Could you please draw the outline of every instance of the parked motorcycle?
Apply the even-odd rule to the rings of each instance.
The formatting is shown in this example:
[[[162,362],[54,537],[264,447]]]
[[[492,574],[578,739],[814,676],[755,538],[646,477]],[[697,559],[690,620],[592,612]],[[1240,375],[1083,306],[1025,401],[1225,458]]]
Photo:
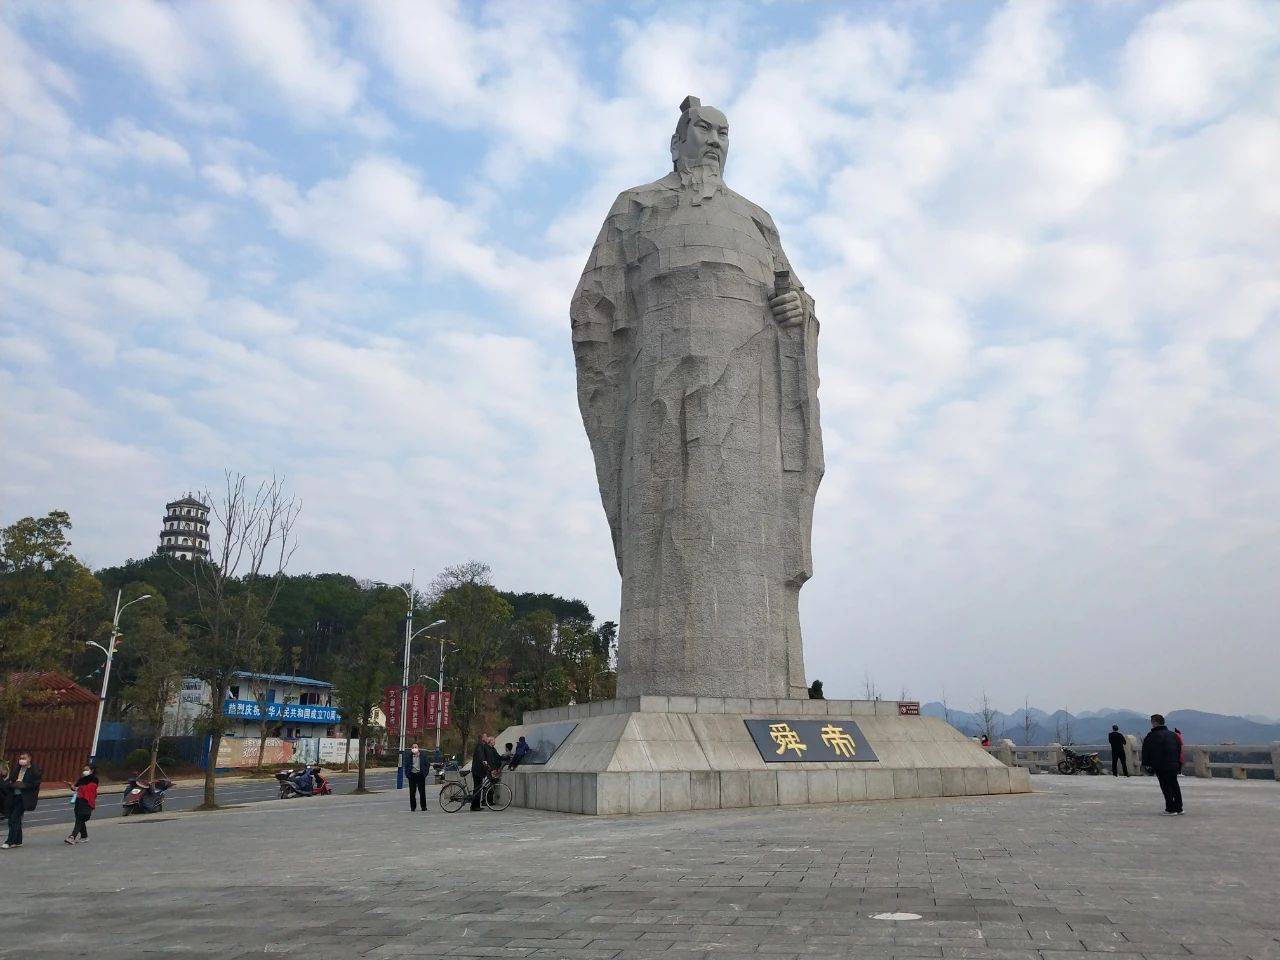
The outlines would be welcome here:
[[[141,773],[128,780],[122,799],[122,816],[128,816],[137,813],[151,813],[162,812],[164,793],[173,786],[173,781],[162,774],[152,779],[145,778]]]
[[[1067,748],[1063,748],[1064,759],[1058,762],[1058,772],[1065,775],[1073,775],[1078,772],[1084,772],[1090,775],[1099,775],[1103,773],[1104,769],[1098,753],[1080,754]]]

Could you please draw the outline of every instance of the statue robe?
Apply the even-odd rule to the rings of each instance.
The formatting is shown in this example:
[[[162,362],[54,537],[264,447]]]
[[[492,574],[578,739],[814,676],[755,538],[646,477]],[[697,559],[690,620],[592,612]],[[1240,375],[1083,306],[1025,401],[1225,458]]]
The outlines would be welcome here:
[[[619,634],[618,696],[805,697],[806,689],[798,609],[799,589],[811,575],[812,504],[824,470],[817,398],[816,322],[812,300],[792,276],[806,311],[802,325],[780,329],[768,307],[777,271],[791,271],[774,223],[765,211],[724,186],[705,199],[673,173],[653,183],[622,192],[608,214],[572,300],[571,315],[580,408],[591,445],[622,582]]]

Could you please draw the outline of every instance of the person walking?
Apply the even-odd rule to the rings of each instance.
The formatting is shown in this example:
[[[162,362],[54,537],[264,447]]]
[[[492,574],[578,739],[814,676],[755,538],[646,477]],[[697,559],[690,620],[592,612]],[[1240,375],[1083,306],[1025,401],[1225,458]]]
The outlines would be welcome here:
[[[1143,767],[1151,770],[1157,778],[1164,798],[1166,815],[1182,815],[1184,811],[1178,776],[1181,768],[1179,743],[1173,732],[1169,730],[1162,715],[1155,714],[1150,717],[1152,728],[1143,741],[1141,759]]]
[[[66,783],[73,792],[73,810],[75,819],[73,831],[64,841],[69,844],[88,842],[87,823],[96,808],[99,780],[94,769],[87,765],[82,771],[80,778],[74,784]]]
[[[471,772],[473,783],[472,801],[470,811],[480,811],[483,792],[487,788],[486,780],[497,777],[501,768],[501,760],[494,745],[495,738],[487,733],[481,733],[473,754]]]
[[[1111,751],[1111,760],[1113,777],[1118,776],[1118,767],[1123,767],[1125,778],[1130,776],[1127,764],[1127,742],[1125,737],[1119,730],[1118,725],[1113,725],[1108,737]]]
[[[410,806],[412,812],[419,808],[419,802],[424,813],[427,809],[426,792],[426,779],[430,764],[427,755],[422,752],[418,744],[414,743],[411,748],[403,753],[401,762],[408,781]]]
[[[40,770],[32,761],[31,753],[23,750],[18,756],[16,765],[12,768],[4,783],[8,804],[8,833],[5,843],[0,844],[0,849],[11,849],[21,846],[23,842],[22,820],[25,812],[36,809],[42,778]]]
[[[1179,773],[1181,773],[1181,768],[1184,763],[1184,739],[1182,733],[1179,728],[1175,727],[1173,731],[1178,743],[1178,753]]]

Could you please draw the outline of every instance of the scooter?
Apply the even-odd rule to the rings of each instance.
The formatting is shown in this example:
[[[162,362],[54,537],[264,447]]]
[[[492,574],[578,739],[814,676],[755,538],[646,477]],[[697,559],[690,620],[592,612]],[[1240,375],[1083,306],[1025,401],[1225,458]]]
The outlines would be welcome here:
[[[144,778],[142,773],[136,775],[128,781],[122,799],[122,816],[128,816],[137,813],[150,813],[163,812],[163,795],[174,783],[161,772],[160,776],[149,780]]]

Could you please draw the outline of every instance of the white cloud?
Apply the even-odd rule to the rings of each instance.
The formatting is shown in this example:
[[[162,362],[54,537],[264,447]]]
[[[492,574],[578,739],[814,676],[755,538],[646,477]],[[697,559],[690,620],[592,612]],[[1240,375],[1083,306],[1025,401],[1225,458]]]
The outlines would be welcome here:
[[[179,143],[154,131],[141,129],[131,121],[121,120],[112,125],[111,135],[116,144],[130,157],[145,163],[152,163],[183,167],[190,166],[190,157],[186,149]]]
[[[1213,119],[1245,98],[1260,93],[1256,81],[1259,70],[1268,69],[1274,74],[1276,58],[1280,53],[1280,22],[1273,4],[1248,0],[1226,3],[1215,0],[1194,0],[1157,9],[1141,23],[1127,42],[1123,57],[1124,85],[1120,93],[1139,125],[1188,125]]]

